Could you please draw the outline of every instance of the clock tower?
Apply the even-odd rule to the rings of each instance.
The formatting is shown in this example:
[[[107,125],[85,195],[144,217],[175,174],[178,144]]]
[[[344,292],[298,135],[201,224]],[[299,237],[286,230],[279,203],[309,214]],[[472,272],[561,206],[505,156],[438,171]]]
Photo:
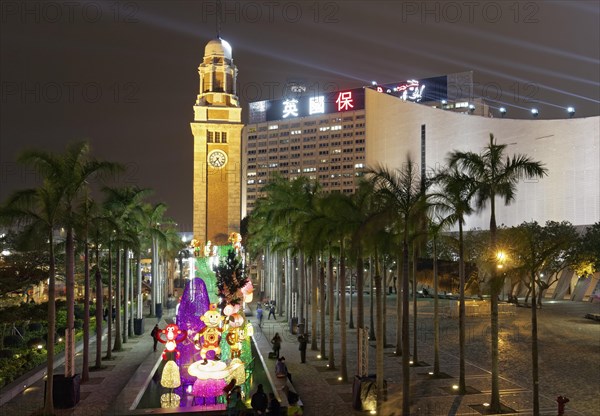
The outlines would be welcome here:
[[[241,122],[241,109],[236,92],[237,67],[233,64],[231,45],[219,37],[210,41],[206,46],[203,60],[199,67],[199,92],[194,107],[194,120],[190,123],[194,139],[193,216],[193,233],[195,238],[204,244],[209,240],[214,244],[221,245],[227,243],[229,233],[234,231],[239,232],[241,216],[241,133],[243,126]]]

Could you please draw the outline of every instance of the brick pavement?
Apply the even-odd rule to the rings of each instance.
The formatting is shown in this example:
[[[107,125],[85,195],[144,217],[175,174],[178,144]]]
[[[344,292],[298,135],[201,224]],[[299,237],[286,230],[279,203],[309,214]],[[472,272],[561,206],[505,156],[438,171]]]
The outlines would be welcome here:
[[[542,416],[556,415],[555,397],[562,393],[571,399],[567,407],[567,415],[596,415],[600,405],[600,324],[584,318],[585,313],[600,313],[600,304],[547,301],[539,314],[540,362],[540,383]],[[478,415],[477,406],[489,401],[490,386],[488,334],[490,318],[484,317],[467,318],[467,385],[473,389],[473,393],[463,396],[453,394],[451,386],[458,381],[457,319],[441,319],[441,370],[453,378],[432,380],[427,373],[432,367],[415,367],[410,370],[413,399],[411,415]],[[327,361],[317,359],[318,351],[311,351],[309,343],[306,364],[301,364],[296,337],[290,334],[283,317],[278,317],[276,321],[264,319],[262,329],[256,328],[255,339],[270,373],[274,375],[274,364],[266,358],[270,349],[269,339],[278,331],[283,337],[281,354],[285,356],[288,367],[293,376],[294,385],[304,404],[305,415],[312,416],[347,414],[363,415],[367,412],[354,411],[351,407],[352,389],[350,382],[343,384],[337,380],[338,372],[326,368]],[[114,407],[113,403],[143,362],[154,361],[151,338],[146,334],[132,339],[124,346],[125,350],[114,354],[116,358],[113,362],[103,362],[110,368],[97,372],[91,372],[91,381],[82,385],[82,400],[75,409],[57,411],[58,415],[84,415],[89,416],[127,414],[126,406]],[[530,308],[515,308],[514,315],[502,316],[500,321],[501,377],[500,385],[502,403],[514,409],[521,415],[531,414],[530,323]],[[379,412],[383,415],[400,415],[401,359],[393,354],[394,347],[385,348],[385,378],[388,383],[388,400]],[[43,398],[43,384],[41,381],[0,408],[0,416],[29,415],[41,406]],[[433,353],[431,323],[431,300],[419,300],[419,323],[417,333],[419,360],[431,365]],[[356,330],[348,330],[348,375],[352,378],[356,371]],[[393,342],[396,295],[387,296],[388,344]],[[375,372],[375,342],[371,342],[369,350],[369,368]],[[336,363],[339,367],[339,331],[336,330]],[[365,299],[366,320],[368,323],[368,299]],[[148,333],[152,326],[148,320],[145,325]]]

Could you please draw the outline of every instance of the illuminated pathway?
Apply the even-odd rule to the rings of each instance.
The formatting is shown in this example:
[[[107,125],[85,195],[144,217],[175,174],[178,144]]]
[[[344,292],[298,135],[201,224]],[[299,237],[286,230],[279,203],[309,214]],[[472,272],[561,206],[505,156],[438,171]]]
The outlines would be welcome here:
[[[555,396],[562,394],[570,398],[566,414],[593,416],[600,405],[600,324],[582,317],[587,313],[600,313],[600,304],[564,302],[551,303],[547,300],[539,314],[540,356],[540,403],[543,415],[556,415]],[[419,367],[411,369],[414,398],[412,415],[475,415],[480,414],[468,405],[488,402],[490,386],[488,342],[485,334],[489,331],[489,319],[485,317],[467,318],[467,360],[466,375],[467,385],[483,392],[460,397],[451,394],[451,386],[456,383],[458,376],[458,358],[454,352],[458,350],[457,320],[448,318],[441,321],[442,337],[441,370],[454,378],[429,380],[426,374],[432,367]],[[338,372],[326,369],[327,362],[315,358],[318,352],[307,350],[307,364],[300,364],[297,338],[287,333],[287,324],[279,316],[277,322],[264,320],[263,330],[256,333],[257,343],[273,375],[274,362],[266,358],[270,349],[269,340],[276,331],[283,336],[282,353],[293,376],[294,385],[305,405],[305,415],[362,414],[351,410],[351,383],[341,385],[337,380]],[[117,404],[117,410],[111,408],[136,369],[144,359],[152,361],[152,339],[146,334],[124,343],[125,351],[114,354],[117,360],[102,363],[111,366],[103,372],[91,372],[91,382],[81,385],[82,400],[75,409],[57,411],[58,415],[83,415],[88,416],[126,414],[125,408]],[[529,332],[530,328],[530,308],[515,308],[515,316],[501,316],[501,361],[500,366],[502,402],[523,414],[530,414],[531,405]],[[393,356],[394,348],[385,348],[385,377],[388,382],[388,400],[382,414],[399,416],[401,382],[402,376],[400,358]],[[0,415],[28,415],[41,406],[43,398],[43,384],[39,381],[26,394],[22,394],[0,408]],[[431,299],[419,299],[419,360],[432,364]],[[349,330],[348,335],[348,370],[351,377],[356,372],[356,330]],[[393,342],[392,329],[396,296],[388,296],[388,343]],[[375,368],[375,342],[369,352],[371,373]],[[339,365],[339,344],[336,348],[336,365]],[[368,313],[368,297],[365,297],[365,309]],[[150,322],[146,322],[146,329],[151,328]],[[441,300],[442,306],[449,301]]]

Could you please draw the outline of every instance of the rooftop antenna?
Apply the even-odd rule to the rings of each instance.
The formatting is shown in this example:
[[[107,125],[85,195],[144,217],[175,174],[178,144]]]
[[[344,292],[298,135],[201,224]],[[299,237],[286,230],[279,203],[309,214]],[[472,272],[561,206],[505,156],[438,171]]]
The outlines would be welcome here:
[[[216,10],[215,17],[217,39],[218,37],[220,40],[220,34],[222,18],[222,4],[220,0],[216,0]]]

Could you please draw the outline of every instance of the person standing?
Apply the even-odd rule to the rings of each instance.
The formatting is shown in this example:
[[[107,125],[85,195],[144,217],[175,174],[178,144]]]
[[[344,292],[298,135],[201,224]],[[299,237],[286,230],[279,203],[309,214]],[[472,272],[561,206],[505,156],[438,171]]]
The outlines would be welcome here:
[[[264,415],[268,406],[268,399],[266,394],[264,393],[262,384],[259,384],[256,392],[252,395],[251,402],[251,408],[255,411],[257,415]]]
[[[156,352],[157,348],[158,339],[158,335],[160,331],[158,324],[156,324],[151,332],[151,336],[153,337],[153,351]]]
[[[271,415],[276,416],[280,416],[281,414],[281,407],[280,403],[276,398],[274,393],[269,393],[269,399],[268,414]]]
[[[279,378],[283,378],[287,377],[291,383],[292,381],[292,376],[290,372],[289,372],[286,364],[285,363],[285,357],[281,356],[283,357],[279,358],[277,363],[276,364],[275,369],[276,377]]]
[[[242,399],[241,394],[241,386],[235,386],[229,393],[227,400],[227,416],[235,416],[239,415],[242,410],[245,410],[245,406]]]
[[[307,347],[308,339],[307,335],[301,333],[298,337],[299,344],[299,348],[301,359],[301,363],[305,363],[306,361],[306,351]]]
[[[282,339],[278,333],[275,333],[274,337],[272,338],[271,342],[273,346],[273,351],[275,354],[277,359],[278,358],[279,358],[280,351]]]
[[[268,321],[269,319],[270,321],[271,315],[276,321],[275,309],[275,305],[273,304],[272,303],[269,307]]]
[[[263,311],[262,307],[260,303],[258,303],[256,312],[257,316],[258,323],[260,328],[262,324],[263,315]]]

